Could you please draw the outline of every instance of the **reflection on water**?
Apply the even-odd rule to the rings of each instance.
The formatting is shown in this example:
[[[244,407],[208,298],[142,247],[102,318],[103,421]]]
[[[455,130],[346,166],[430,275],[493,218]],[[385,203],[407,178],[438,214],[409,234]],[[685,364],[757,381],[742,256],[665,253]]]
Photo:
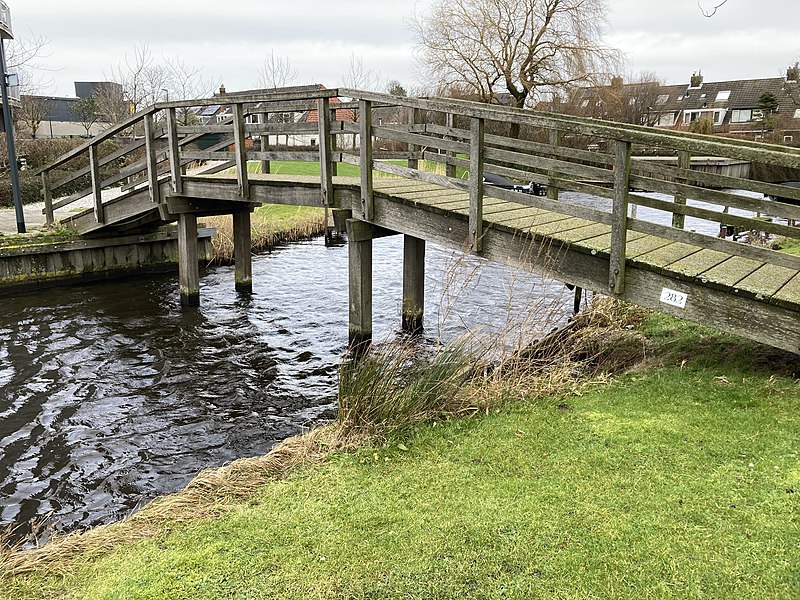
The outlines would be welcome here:
[[[182,310],[177,301],[176,276],[161,276],[51,290],[4,300],[0,321],[0,523],[25,526],[33,519],[45,516],[62,530],[113,521],[148,499],[182,488],[199,470],[238,458],[266,453],[274,443],[334,415],[337,365],[347,345],[347,248],[326,248],[318,240],[254,258],[254,293],[249,299],[234,294],[232,267],[214,268],[202,278],[200,310]],[[503,330],[510,322],[508,344],[516,344],[525,320],[538,322],[540,328],[548,328],[568,317],[572,298],[562,285],[471,257],[460,257],[429,245],[426,299],[427,336],[452,339],[470,329]],[[374,310],[376,338],[395,336],[400,314],[402,237],[375,241]]]

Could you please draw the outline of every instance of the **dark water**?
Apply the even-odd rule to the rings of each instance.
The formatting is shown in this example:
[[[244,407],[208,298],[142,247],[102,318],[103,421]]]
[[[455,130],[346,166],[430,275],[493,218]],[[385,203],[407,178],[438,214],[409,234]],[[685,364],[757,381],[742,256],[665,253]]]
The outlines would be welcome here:
[[[320,241],[294,245],[254,259],[254,295],[248,299],[234,293],[231,267],[212,268],[201,280],[202,308],[183,311],[178,303],[176,276],[160,276],[53,290],[1,299],[0,330],[0,523],[26,532],[35,518],[64,530],[113,521],[157,495],[181,489],[199,470],[242,457],[266,453],[277,441],[334,416],[337,368],[347,344],[347,248],[325,248]],[[463,258],[429,245],[426,299],[427,337],[451,339],[468,330],[505,331],[503,342],[513,346],[534,333],[527,325],[548,329],[571,313],[571,296],[561,285],[472,257]],[[400,319],[402,246],[401,237],[375,241],[374,314],[376,338],[395,336]]]

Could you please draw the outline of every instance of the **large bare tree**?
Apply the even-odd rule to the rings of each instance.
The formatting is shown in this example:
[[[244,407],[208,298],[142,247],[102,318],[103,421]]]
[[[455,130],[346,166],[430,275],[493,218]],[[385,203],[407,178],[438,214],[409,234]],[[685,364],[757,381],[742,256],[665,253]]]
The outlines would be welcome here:
[[[54,103],[51,99],[43,96],[33,95],[22,95],[20,104],[14,112],[15,120],[23,125],[26,130],[30,133],[31,138],[35,138],[40,125],[47,115],[53,109]]]
[[[602,38],[606,22],[607,0],[435,0],[430,13],[417,16],[414,20],[422,64],[438,84],[453,85],[470,90],[479,101],[500,102],[522,108],[533,104],[538,92],[552,92],[569,85],[584,82],[594,82],[614,69],[619,57],[618,52],[606,45]]]
[[[259,84],[262,88],[274,90],[294,84],[298,77],[298,70],[291,64],[290,60],[286,57],[275,54],[274,50],[270,50],[258,72],[259,80]]]

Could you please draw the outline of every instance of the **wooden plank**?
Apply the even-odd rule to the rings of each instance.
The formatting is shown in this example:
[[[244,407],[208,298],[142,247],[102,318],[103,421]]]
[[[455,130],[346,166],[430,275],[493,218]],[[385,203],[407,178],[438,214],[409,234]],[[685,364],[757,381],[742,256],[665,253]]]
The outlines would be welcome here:
[[[372,240],[360,241],[351,241],[357,238],[356,230],[361,222],[351,218],[347,223],[348,242],[349,282],[349,341],[351,349],[355,349],[371,342],[372,333]]]
[[[372,220],[374,213],[373,163],[372,104],[368,99],[359,101],[360,139],[361,192],[361,213],[366,221]]]
[[[93,145],[89,147],[89,157],[91,173],[92,189],[95,221],[101,224],[105,222],[104,208],[102,200],[102,188],[97,153],[97,146]]]
[[[687,151],[683,150],[678,153],[678,169],[688,170],[691,166],[691,154]],[[672,218],[672,226],[678,229],[685,229],[685,214],[673,213]],[[674,197],[674,204],[685,205],[687,200],[686,196],[683,194],[676,194]],[[683,181],[679,181],[679,183],[684,183]]]
[[[238,191],[241,198],[249,198],[249,176],[247,162],[246,135],[244,129],[244,121],[243,106],[240,102],[232,105],[233,111],[234,147],[234,159],[236,162]]]
[[[586,240],[593,239],[605,235],[610,235],[610,231],[609,226],[602,224],[590,224],[584,226],[555,234],[552,236],[561,241],[573,244],[579,244]]]
[[[763,262],[738,256],[732,256],[723,262],[699,274],[701,280],[709,285],[724,288],[735,288],[738,283],[763,265]]]
[[[46,217],[46,224],[51,226],[54,222],[54,212],[51,186],[50,183],[50,171],[45,171],[41,173],[42,183],[42,194],[44,202],[44,206],[43,213]]]
[[[322,203],[325,208],[325,222],[328,223],[329,217],[329,207],[333,200],[334,193],[333,191],[332,156],[330,128],[331,124],[330,119],[331,116],[329,102],[327,98],[317,100],[319,145],[320,153],[320,165],[321,197]]]
[[[628,206],[630,179],[631,143],[619,140],[615,145],[614,186],[614,198],[612,212],[612,234],[609,270],[609,289],[616,295],[624,293]]]
[[[635,262],[644,265],[648,268],[662,269],[673,263],[685,258],[700,251],[700,247],[679,242],[675,242],[658,248],[644,254],[632,257]]]
[[[670,271],[686,277],[695,277],[716,266],[724,262],[730,257],[728,254],[714,250],[706,249],[697,252],[668,265],[667,268]]]
[[[451,150],[446,151],[446,169],[445,173],[447,177],[455,178],[457,175],[457,169],[455,163],[451,160],[455,158],[455,153]],[[444,139],[451,140],[455,139],[450,133],[454,128],[455,115],[451,112],[447,112],[445,122],[446,131],[443,135]],[[469,139],[469,133],[466,138]]]
[[[781,305],[790,306],[794,308],[800,307],[800,273],[799,273],[785,284],[771,299],[771,303]]]
[[[168,139],[168,153],[172,183],[172,193],[179,194],[183,191],[182,180],[182,168],[180,158],[179,143],[177,131],[177,125],[175,109],[170,107],[166,112]]]
[[[607,231],[606,233],[592,238],[588,238],[574,244],[575,247],[586,250],[591,254],[597,254],[599,253],[608,254],[611,246],[611,232]],[[636,240],[646,237],[644,234],[629,231],[627,238],[627,250],[629,257],[634,247],[633,244]]]
[[[155,144],[155,125],[152,114],[146,114],[144,118],[145,154],[145,159],[147,170],[147,178],[150,197],[152,203],[157,204],[161,202],[158,180],[158,169],[157,154]]]
[[[739,282],[737,286],[741,292],[745,292],[751,294],[758,299],[769,298],[777,293],[786,284],[797,275],[798,271],[775,265],[765,264]]]
[[[410,108],[406,110],[409,129],[410,128],[421,122],[421,113],[420,109]],[[416,153],[421,151],[421,146],[415,145],[412,141],[408,141],[408,151],[411,153]],[[409,169],[419,169],[419,163],[418,159],[409,159],[407,165]]]
[[[634,259],[674,243],[669,240],[659,237],[650,235],[646,235],[642,237],[631,241],[627,247],[627,259]]]

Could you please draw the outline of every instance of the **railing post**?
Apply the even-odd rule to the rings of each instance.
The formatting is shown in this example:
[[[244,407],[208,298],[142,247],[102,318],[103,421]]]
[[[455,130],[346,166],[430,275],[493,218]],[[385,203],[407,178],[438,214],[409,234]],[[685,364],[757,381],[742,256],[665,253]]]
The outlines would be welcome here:
[[[52,192],[51,188],[50,175],[49,171],[42,171],[42,194],[44,202],[44,213],[46,217],[46,225],[53,225],[54,221],[54,214],[52,202]]]
[[[631,158],[631,142],[617,140],[615,144],[614,175],[614,195],[612,217],[611,244],[609,274],[609,288],[613,294],[620,295],[624,292],[625,276],[625,265],[630,172]]]
[[[561,145],[563,132],[557,129],[551,129],[549,132],[549,137],[550,145],[557,147]],[[552,200],[557,201],[559,200],[559,188],[548,184],[547,189],[547,197]],[[548,174],[549,178],[554,178],[558,175],[557,171],[549,171]]]
[[[238,194],[240,198],[249,198],[249,178],[247,164],[247,155],[244,116],[244,105],[236,102],[233,107],[234,146],[237,171]]]
[[[321,187],[321,200],[324,207],[325,231],[325,235],[326,243],[328,240],[329,209],[333,196],[331,130],[331,115],[329,107],[330,103],[328,98],[319,98],[317,101],[319,144]]]
[[[179,141],[178,137],[176,113],[175,108],[171,107],[166,109],[166,116],[168,136],[168,145],[169,159],[172,182],[172,190],[174,194],[182,194],[183,190],[182,172],[179,151]]]
[[[373,162],[372,117],[372,102],[367,100],[359,100],[360,122],[360,154],[361,176],[361,210],[364,220],[371,221],[374,216]]]
[[[447,151],[446,154],[447,163],[446,164],[446,171],[445,173],[447,177],[455,178],[457,173],[456,165],[450,163],[455,157],[455,153],[452,151]],[[449,131],[454,128],[454,113],[446,113],[446,126]],[[453,139],[452,137],[447,139]]]
[[[471,249],[476,253],[482,251],[483,223],[483,200],[484,186],[483,182],[484,164],[484,151],[485,121],[480,118],[471,118],[470,152],[470,176],[469,183],[470,199],[469,222],[469,241]]]
[[[330,173],[332,177],[337,176],[338,172],[338,163],[333,159],[333,155],[337,152],[338,146],[338,135],[331,135],[331,156]],[[336,108],[330,108],[330,122],[332,123],[337,122],[337,117]]]
[[[101,224],[105,222],[104,208],[102,202],[102,188],[101,175],[99,169],[99,163],[97,153],[97,145],[93,144],[89,148],[89,157],[91,174],[92,192],[94,203],[94,214],[97,223]]]
[[[262,132],[260,135],[260,152],[268,152],[270,148],[269,137],[269,133]],[[269,160],[262,159],[260,164],[261,166],[261,174],[269,174],[271,170],[271,164]],[[261,124],[268,125],[269,113],[260,113]]]
[[[691,154],[687,151],[679,151],[678,156],[678,169],[691,169]],[[685,214],[672,213],[672,225],[674,228],[685,229]],[[685,205],[687,200],[685,195],[676,194],[674,197],[674,203],[680,205]],[[685,182],[685,179],[681,178],[679,182]]]
[[[416,124],[418,124],[421,120],[421,113],[420,109],[412,107],[408,107],[408,122],[409,130]],[[407,148],[409,153],[413,155],[417,153],[421,150],[420,146],[409,143]],[[410,158],[408,161],[408,168],[415,169],[419,169],[419,160],[415,158]]]
[[[156,157],[155,138],[155,130],[154,121],[152,113],[149,113],[144,116],[144,128],[148,183],[151,202],[155,204],[159,204],[161,200],[158,179],[158,169]]]

